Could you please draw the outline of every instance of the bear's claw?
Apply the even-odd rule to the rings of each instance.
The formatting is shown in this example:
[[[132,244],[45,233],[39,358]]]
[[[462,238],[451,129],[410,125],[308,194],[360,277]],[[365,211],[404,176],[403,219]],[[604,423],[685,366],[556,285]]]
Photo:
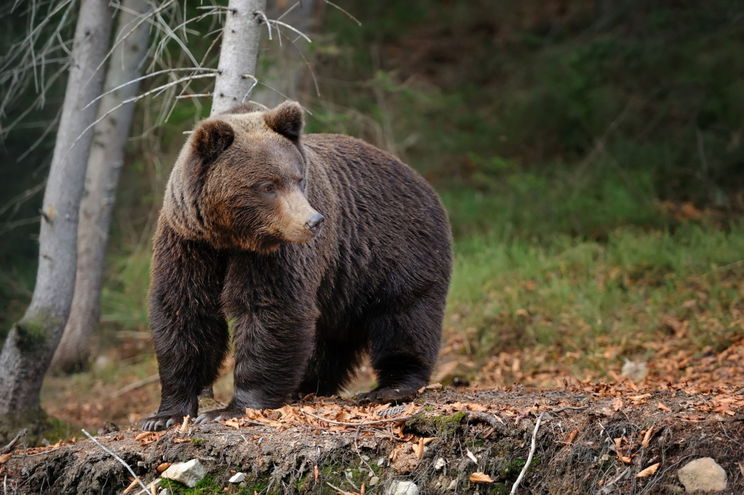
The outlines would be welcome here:
[[[244,412],[243,410],[227,407],[229,408],[218,409],[205,412],[199,415],[194,421],[195,424],[204,424],[210,422],[239,417],[243,416]]]
[[[157,414],[143,420],[141,424],[141,429],[147,431],[158,431],[170,428],[170,427],[178,424],[182,421],[184,414]]]

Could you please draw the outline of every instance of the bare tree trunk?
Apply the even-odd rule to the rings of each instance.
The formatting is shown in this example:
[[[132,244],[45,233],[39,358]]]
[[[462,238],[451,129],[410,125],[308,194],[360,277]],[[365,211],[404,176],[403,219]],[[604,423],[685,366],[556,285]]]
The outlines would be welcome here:
[[[266,18],[266,0],[229,0],[228,11],[223,33],[218,69],[220,71],[216,79],[211,115],[222,113],[248,99],[249,94],[255,85],[255,76],[262,25]]]
[[[99,323],[100,313],[100,296],[104,273],[104,259],[117,187],[135,106],[133,102],[111,112],[122,101],[136,96],[140,85],[137,81],[103,97],[98,112],[99,118],[110,112],[96,127],[85,179],[85,191],[81,201],[77,246],[77,269],[74,294],[70,315],[61,341],[54,356],[52,367],[69,372],[76,371],[86,367],[91,351],[90,340]],[[106,75],[105,90],[110,90],[138,78],[141,74],[146,54],[150,28],[148,22],[142,22],[134,31],[130,32],[138,17],[147,15],[151,8],[148,0],[124,0],[118,20],[118,27],[116,40],[120,41],[113,51]]]
[[[216,79],[210,116],[228,111],[235,106],[247,100],[257,81],[255,77],[261,34],[262,24],[267,21],[266,10],[266,0],[229,0],[227,17],[225,22],[218,64],[219,73]],[[213,397],[212,386],[208,386],[201,392],[200,397]]]
[[[26,417],[40,410],[40,391],[44,376],[66,323],[73,295],[76,264],[76,247],[78,216],[92,134],[84,131],[96,118],[96,105],[85,108],[88,103],[101,93],[104,73],[95,70],[103,60],[108,46],[112,14],[108,6],[108,0],[82,0],[74,38],[70,71],[52,160],[43,200],[38,271],[32,300],[23,317],[11,328],[0,355],[0,418]]]

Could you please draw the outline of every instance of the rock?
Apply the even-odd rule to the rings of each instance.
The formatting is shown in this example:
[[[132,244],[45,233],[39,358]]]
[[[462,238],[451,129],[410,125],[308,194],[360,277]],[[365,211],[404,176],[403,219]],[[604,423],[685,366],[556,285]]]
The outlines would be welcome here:
[[[417,485],[413,482],[409,481],[402,481],[394,480],[385,492],[384,491],[385,495],[419,495],[419,489]]]
[[[446,462],[444,458],[440,457],[438,458],[437,458],[433,466],[434,470],[436,471],[440,471],[446,466]]]
[[[158,492],[158,495],[173,495],[170,489],[163,489]]]
[[[379,484],[380,480],[378,476],[372,476],[369,481],[368,484],[370,487],[375,486],[378,484]]]
[[[186,462],[176,463],[173,464],[161,474],[162,478],[170,479],[176,481],[193,488],[206,474],[206,468],[196,459],[192,459]]]
[[[245,481],[246,477],[245,473],[241,472],[238,472],[229,479],[229,483],[233,483],[236,484]]]
[[[625,376],[634,382],[640,382],[647,376],[648,372],[648,368],[646,362],[638,361],[632,361],[626,359],[622,367],[621,371],[621,375]]]
[[[678,477],[684,486],[687,493],[706,492],[718,492],[727,489],[727,475],[723,468],[713,459],[709,457],[694,459],[688,463],[678,471]]]

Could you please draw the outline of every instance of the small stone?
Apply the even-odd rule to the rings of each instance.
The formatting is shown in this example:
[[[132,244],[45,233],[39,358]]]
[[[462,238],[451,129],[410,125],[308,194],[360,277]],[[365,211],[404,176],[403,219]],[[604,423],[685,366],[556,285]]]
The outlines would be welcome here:
[[[448,491],[455,491],[457,488],[457,479],[453,479],[450,483],[447,488]]]
[[[375,486],[378,484],[379,484],[380,480],[378,476],[372,476],[369,481],[368,484],[370,487]]]
[[[634,382],[640,382],[647,376],[648,372],[648,368],[646,362],[638,361],[632,361],[626,359],[622,367],[621,371],[621,375],[625,376]]]
[[[205,477],[206,473],[206,468],[196,459],[192,459],[186,462],[176,463],[173,464],[161,474],[162,478],[170,479],[181,483],[189,487],[193,488],[199,481]]]
[[[241,472],[237,472],[236,474],[231,477],[228,481],[235,484],[245,481],[246,477],[245,473]]]
[[[380,457],[376,462],[377,466],[380,467],[384,465],[385,461],[385,457]]]
[[[417,485],[413,482],[409,481],[402,481],[394,480],[385,492],[384,491],[385,495],[419,495],[419,489]]]
[[[158,495],[173,495],[171,491],[172,490],[165,488],[167,489],[163,489],[158,492]]]
[[[440,457],[438,458],[437,458],[433,466],[435,471],[440,471],[446,466],[446,462],[444,458]]]
[[[678,471],[678,477],[684,486],[687,493],[704,492],[717,492],[726,490],[727,486],[727,475],[723,468],[713,459],[709,457],[694,459],[688,463]]]

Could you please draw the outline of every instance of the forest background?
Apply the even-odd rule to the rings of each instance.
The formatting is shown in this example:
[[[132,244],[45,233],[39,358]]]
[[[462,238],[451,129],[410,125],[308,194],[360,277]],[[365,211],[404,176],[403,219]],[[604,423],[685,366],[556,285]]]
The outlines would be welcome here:
[[[340,132],[363,138],[400,156],[435,185],[448,209],[455,239],[456,264],[447,313],[444,350],[434,380],[449,384],[556,386],[571,380],[618,381],[627,362],[638,364],[646,379],[667,382],[690,378],[742,384],[741,371],[697,370],[729,349],[744,349],[744,224],[744,9],[738,1],[469,1],[392,0],[384,2],[348,1],[338,4],[361,23],[320,1],[305,20],[311,43],[290,44],[263,38],[256,100],[270,105],[290,96],[309,108],[308,132]],[[148,331],[146,302],[152,232],[168,174],[188,130],[209,113],[208,98],[175,100],[167,95],[138,102],[117,201],[108,252],[100,328],[91,344],[95,350],[91,366],[80,373],[48,377],[42,403],[50,414],[74,424],[95,427],[105,421],[132,422],[157,404],[156,366]],[[42,106],[33,86],[6,108],[5,123],[33,107],[23,121],[2,135],[0,180],[0,339],[24,310],[32,292],[38,252],[39,208],[54,139],[54,118],[62,103],[64,77],[51,84]],[[209,54],[211,22],[208,17],[178,35],[197,59]],[[2,16],[1,54],[26,32],[30,19]],[[168,42],[160,54],[167,60],[183,60],[183,46]],[[230,395],[228,372],[217,388],[218,398]],[[189,93],[207,92],[209,87],[194,80]],[[280,0],[271,7],[280,13],[292,4]],[[363,373],[355,387],[363,390],[369,377]]]

